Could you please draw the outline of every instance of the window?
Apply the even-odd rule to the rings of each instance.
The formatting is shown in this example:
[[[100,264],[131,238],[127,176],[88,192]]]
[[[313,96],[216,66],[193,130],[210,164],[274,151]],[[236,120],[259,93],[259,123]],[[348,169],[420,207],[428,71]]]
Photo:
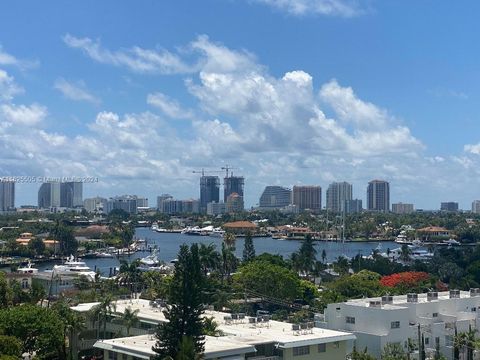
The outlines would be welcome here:
[[[326,352],[326,344],[324,343],[322,344],[318,344],[318,351],[319,353],[323,353]]]
[[[453,335],[445,335],[445,346],[453,346]]]
[[[400,328],[400,321],[395,321],[391,322],[391,329],[396,329]]]
[[[440,346],[440,337],[435,337],[435,346],[438,347]],[[445,339],[447,344],[447,337],[450,338],[451,345],[453,345],[453,336],[450,335],[445,337]]]
[[[429,345],[429,339],[427,336],[424,341],[425,343],[425,345]]]
[[[118,354],[116,352],[110,351],[108,353],[108,359],[111,360],[118,360]]]
[[[310,353],[310,347],[308,346],[302,346],[298,347],[294,347],[293,350],[293,356],[309,355]]]
[[[346,323],[349,324],[355,324],[355,317],[346,316]]]
[[[340,344],[340,343],[341,342],[337,341],[333,343],[333,347],[338,349]]]
[[[476,307],[472,307],[471,310],[472,312],[476,312],[477,308]]]
[[[439,317],[438,316],[438,313],[436,312],[434,313],[432,313],[432,317],[435,318]]]

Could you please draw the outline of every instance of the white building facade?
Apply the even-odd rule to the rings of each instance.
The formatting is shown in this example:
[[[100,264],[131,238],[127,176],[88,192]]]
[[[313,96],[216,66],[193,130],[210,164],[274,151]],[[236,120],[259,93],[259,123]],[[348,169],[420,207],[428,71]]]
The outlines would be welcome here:
[[[356,348],[360,350],[367,349],[368,353],[380,359],[382,350],[388,343],[396,343],[400,345],[407,351],[409,339],[418,344],[419,334],[424,337],[425,348],[427,353],[433,354],[437,349],[448,359],[453,359],[453,340],[456,328],[457,333],[466,332],[470,328],[480,330],[480,289],[472,289],[468,291],[452,290],[448,292],[432,292],[424,294],[410,294],[398,296],[385,296],[381,298],[373,298],[352,300],[342,303],[329,304],[324,313],[316,316],[316,326],[329,329],[352,332],[356,337]],[[418,357],[418,352],[411,355],[412,360]]]

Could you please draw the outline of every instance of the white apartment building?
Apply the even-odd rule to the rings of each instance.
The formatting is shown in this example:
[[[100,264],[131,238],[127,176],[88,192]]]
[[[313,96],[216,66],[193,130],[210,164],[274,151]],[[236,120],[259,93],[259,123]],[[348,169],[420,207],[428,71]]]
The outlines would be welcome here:
[[[217,359],[240,360],[248,359],[267,360],[344,360],[355,338],[351,333],[313,327],[315,323],[293,324],[271,320],[268,316],[249,317],[242,313],[235,314],[206,310],[204,316],[213,317],[219,329],[225,336],[206,340],[206,359]],[[105,359],[149,359],[153,338],[144,335],[151,335],[159,323],[166,321],[163,311],[165,304],[141,299],[116,301],[111,318],[106,326],[107,338],[111,338],[116,336],[121,338],[96,341],[98,335],[95,329],[98,324],[87,321],[87,327],[74,341],[79,351],[94,347],[104,350]],[[121,320],[121,316],[127,308],[139,310],[138,315],[139,323],[130,329],[130,335],[135,336],[126,339],[126,330]],[[85,303],[71,308],[75,311],[82,313],[87,313],[99,303]],[[221,347],[221,356],[212,355]],[[230,338],[231,347],[227,347]]]
[[[352,332],[356,337],[355,343],[358,350],[367,349],[368,353],[380,359],[382,349],[389,343],[398,343],[407,350],[408,339],[418,342],[418,329],[424,335],[426,353],[434,353],[437,346],[442,354],[449,359],[453,359],[453,339],[456,327],[458,333],[468,331],[470,326],[474,329],[480,330],[480,289],[472,289],[467,291],[452,290],[448,292],[431,292],[423,294],[410,294],[398,296],[386,296],[379,298],[371,298],[351,300],[341,303],[329,304],[323,314],[316,315],[316,326],[323,328]],[[417,358],[418,354],[412,354],[411,359]]]

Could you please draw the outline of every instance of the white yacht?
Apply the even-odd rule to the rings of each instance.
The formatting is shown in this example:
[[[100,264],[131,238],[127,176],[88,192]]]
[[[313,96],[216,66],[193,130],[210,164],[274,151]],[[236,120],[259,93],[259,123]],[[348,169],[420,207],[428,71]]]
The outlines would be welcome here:
[[[210,236],[215,237],[222,237],[222,239],[225,233],[225,231],[220,228],[215,228],[210,232]]]
[[[17,270],[18,273],[25,274],[34,274],[38,273],[38,269],[33,267],[33,264],[29,261],[27,265],[23,267],[19,267]]]
[[[147,266],[155,266],[159,264],[159,260],[157,254],[158,254],[158,250],[155,248],[151,254],[141,259],[140,258],[140,263]]]
[[[87,266],[85,262],[77,260],[76,261],[72,254],[62,265],[55,265],[52,270],[54,275],[65,276],[78,276],[82,275],[87,277],[91,281],[95,281],[96,273]]]

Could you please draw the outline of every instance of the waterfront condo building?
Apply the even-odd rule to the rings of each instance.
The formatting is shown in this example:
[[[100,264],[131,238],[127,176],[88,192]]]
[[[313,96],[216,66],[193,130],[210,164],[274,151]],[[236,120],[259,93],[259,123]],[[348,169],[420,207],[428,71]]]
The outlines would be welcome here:
[[[203,175],[200,179],[200,208],[201,212],[206,212],[207,204],[211,202],[219,202],[219,192],[220,182],[218,176],[209,176]]]
[[[113,210],[120,209],[125,211],[130,214],[138,214],[138,208],[148,207],[148,199],[134,195],[121,195],[123,196],[118,196],[111,198],[107,201],[107,206],[106,213],[108,214]]]
[[[442,202],[440,208],[441,211],[452,212],[458,212],[459,209],[458,202]]]
[[[3,212],[14,210],[15,206],[15,182],[11,181],[0,181],[0,213]]]
[[[266,186],[260,197],[259,202],[259,207],[264,210],[271,210],[284,208],[290,205],[292,201],[292,190],[285,187],[277,186]]]
[[[346,182],[335,182],[330,184],[326,192],[326,208],[334,212],[343,212],[345,209],[345,205],[346,201],[352,200],[352,185]]]
[[[355,333],[356,339],[356,348],[362,350],[366,348],[369,353],[379,359],[385,345],[393,343],[399,344],[407,353],[409,343],[418,345],[418,339],[423,337],[428,359],[434,354],[437,348],[448,360],[453,359],[453,343],[455,332],[459,333],[468,331],[470,326],[473,330],[480,330],[480,289],[472,289],[468,291],[453,290],[445,292],[432,292],[420,294],[411,294],[396,296],[388,296],[351,300],[341,303],[333,303],[328,305],[323,314],[316,315],[316,326]],[[418,351],[409,357],[417,360]]]
[[[399,202],[401,203],[396,203],[392,204],[392,212],[398,214],[406,214],[413,213],[414,211],[414,205],[412,204],[407,203],[403,203]]]
[[[379,180],[373,180],[369,182],[367,189],[367,209],[370,211],[375,211],[388,212],[390,209],[390,190],[389,183],[385,181]]]
[[[321,195],[322,195],[320,186],[293,186],[293,205],[296,205],[300,211],[308,210],[314,212],[320,212],[321,208]]]

